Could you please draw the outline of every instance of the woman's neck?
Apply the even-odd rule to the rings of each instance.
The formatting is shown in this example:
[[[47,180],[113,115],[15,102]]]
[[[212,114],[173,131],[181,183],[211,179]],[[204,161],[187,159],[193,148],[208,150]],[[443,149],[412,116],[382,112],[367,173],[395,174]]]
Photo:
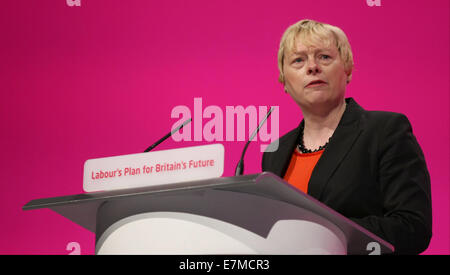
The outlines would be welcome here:
[[[327,110],[321,110],[321,112],[311,112],[307,110],[303,110],[303,114],[305,123],[303,134],[303,141],[306,148],[313,150],[318,148],[326,143],[333,134],[339,123],[346,108],[345,100],[334,107]]]

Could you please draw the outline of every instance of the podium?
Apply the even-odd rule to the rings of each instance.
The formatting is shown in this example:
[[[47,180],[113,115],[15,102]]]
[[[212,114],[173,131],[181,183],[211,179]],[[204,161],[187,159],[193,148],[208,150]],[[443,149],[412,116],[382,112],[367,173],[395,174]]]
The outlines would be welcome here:
[[[190,254],[200,255],[211,254],[215,255],[242,254],[276,255],[285,254],[378,254],[391,253],[395,250],[392,245],[315,199],[300,191],[272,173],[266,172],[259,174],[220,178],[130,189],[90,193],[69,196],[32,200],[24,206],[23,210],[48,208],[56,212],[96,234],[95,254],[153,254],[166,255],[170,254],[185,255]]]

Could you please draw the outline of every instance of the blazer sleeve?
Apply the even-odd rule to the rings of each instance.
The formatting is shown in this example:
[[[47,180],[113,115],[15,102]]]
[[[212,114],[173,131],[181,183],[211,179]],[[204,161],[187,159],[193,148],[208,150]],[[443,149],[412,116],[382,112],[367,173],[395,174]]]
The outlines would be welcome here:
[[[432,215],[430,178],[423,153],[417,141],[412,132],[412,128],[406,116],[399,114],[395,114],[386,121],[384,129],[380,134],[377,154],[378,158],[378,180],[382,196],[383,216],[369,216],[362,218],[350,218],[355,222],[394,245],[396,254],[417,254],[422,252],[428,247],[432,234]]]

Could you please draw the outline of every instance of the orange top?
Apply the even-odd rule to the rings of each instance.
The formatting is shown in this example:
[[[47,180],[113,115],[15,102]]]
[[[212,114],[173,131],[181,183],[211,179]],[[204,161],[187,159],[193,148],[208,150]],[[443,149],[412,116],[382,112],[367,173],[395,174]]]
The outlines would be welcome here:
[[[293,154],[288,168],[284,178],[287,182],[299,189],[305,193],[307,193],[308,188],[308,184],[313,170],[316,164],[324,151],[324,149],[317,152],[309,153],[299,153],[297,149],[295,149]]]

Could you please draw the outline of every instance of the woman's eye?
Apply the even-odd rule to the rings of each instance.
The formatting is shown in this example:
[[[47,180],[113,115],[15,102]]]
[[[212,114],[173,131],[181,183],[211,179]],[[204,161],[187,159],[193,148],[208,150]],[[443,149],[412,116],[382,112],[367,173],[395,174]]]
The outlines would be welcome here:
[[[328,55],[321,55],[321,58],[326,60],[332,58]]]
[[[295,60],[294,58],[294,63],[299,63],[303,61],[303,59],[301,58],[296,58]]]

